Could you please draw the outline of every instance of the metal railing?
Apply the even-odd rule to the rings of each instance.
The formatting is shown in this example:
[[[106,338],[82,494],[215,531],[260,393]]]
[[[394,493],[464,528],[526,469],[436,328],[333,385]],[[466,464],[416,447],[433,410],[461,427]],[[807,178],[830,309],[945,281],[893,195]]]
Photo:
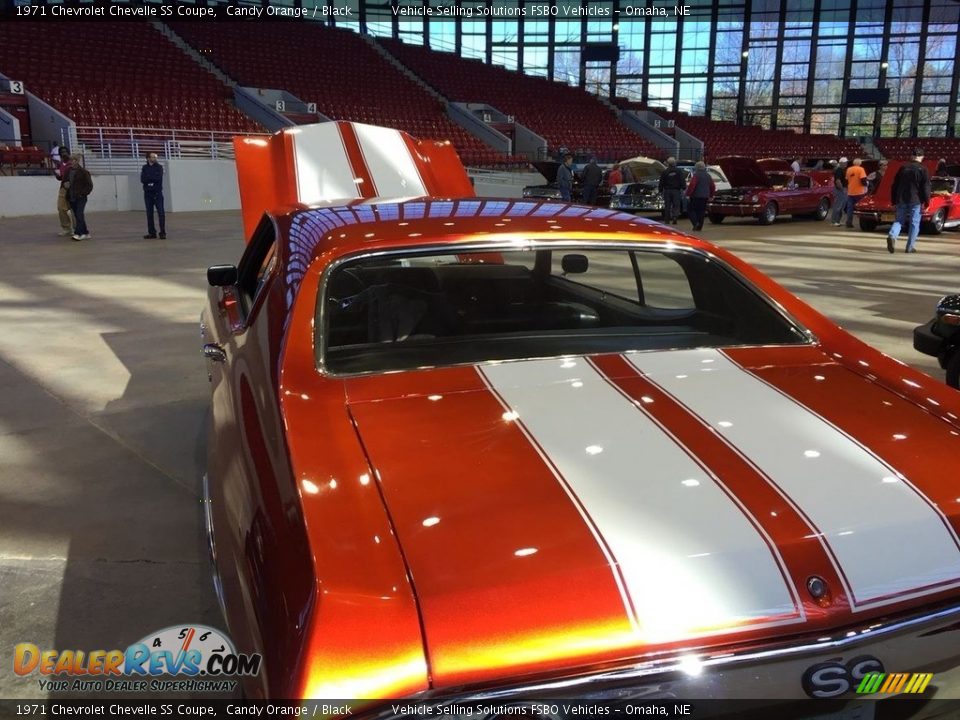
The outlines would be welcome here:
[[[181,159],[234,160],[233,138],[237,133],[181,129],[77,126],[63,133],[62,142],[74,151],[84,154],[85,165],[92,171],[125,173],[138,171],[148,153],[156,153],[162,160]]]

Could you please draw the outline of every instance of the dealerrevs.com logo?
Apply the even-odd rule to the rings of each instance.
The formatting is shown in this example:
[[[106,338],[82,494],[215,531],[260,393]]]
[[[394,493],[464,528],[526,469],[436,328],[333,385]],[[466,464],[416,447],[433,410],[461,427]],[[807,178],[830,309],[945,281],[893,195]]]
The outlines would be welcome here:
[[[255,676],[261,671],[262,655],[237,653],[230,639],[218,629],[200,625],[170,626],[147,636],[123,650],[43,650],[33,643],[18,643],[14,649],[14,674],[23,677],[39,674],[40,689],[46,691],[115,692],[174,692],[185,691],[230,692],[237,685],[231,676]],[[186,679],[160,679],[161,675],[166,678],[172,676]]]

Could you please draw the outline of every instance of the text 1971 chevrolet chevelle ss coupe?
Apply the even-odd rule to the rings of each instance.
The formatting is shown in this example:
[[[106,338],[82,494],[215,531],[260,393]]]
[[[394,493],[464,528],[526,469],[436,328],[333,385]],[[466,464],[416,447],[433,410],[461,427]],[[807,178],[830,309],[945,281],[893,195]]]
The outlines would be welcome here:
[[[752,158],[732,156],[720,158],[718,162],[733,187],[729,190],[718,191],[708,205],[708,216],[711,222],[720,223],[727,217],[756,217],[761,224],[770,224],[780,215],[804,216],[822,220],[827,216],[832,202],[832,187],[825,184],[821,174],[795,173],[788,171],[766,171]]]
[[[731,253],[652,222],[609,210],[530,200],[476,198],[450,146],[358,124],[329,123],[236,143],[249,242],[238,265],[213,267],[202,329],[213,389],[206,502],[211,545],[228,627],[239,649],[264,654],[266,672],[244,681],[247,696],[282,698],[496,698],[505,704],[520,697],[829,697],[852,692],[866,669],[935,670],[942,689],[960,657],[960,505],[955,474],[944,473],[960,449],[960,393],[867,347]]]

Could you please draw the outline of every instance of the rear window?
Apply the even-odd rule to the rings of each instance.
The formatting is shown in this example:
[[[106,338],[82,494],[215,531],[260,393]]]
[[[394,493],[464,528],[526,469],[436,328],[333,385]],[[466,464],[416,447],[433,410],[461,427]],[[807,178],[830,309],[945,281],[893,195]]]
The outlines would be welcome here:
[[[808,337],[744,282],[703,253],[683,250],[631,250],[552,246],[548,249],[530,249],[461,255],[413,254],[355,259],[339,265],[330,273],[322,290],[316,327],[323,329],[316,348],[323,368],[334,373],[376,372],[502,360],[644,350],[805,343]]]

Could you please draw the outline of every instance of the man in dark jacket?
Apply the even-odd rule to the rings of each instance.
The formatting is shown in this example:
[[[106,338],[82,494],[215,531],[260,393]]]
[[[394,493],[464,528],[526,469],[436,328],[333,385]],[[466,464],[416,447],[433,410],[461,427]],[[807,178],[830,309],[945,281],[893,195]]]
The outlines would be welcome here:
[[[663,199],[663,223],[677,224],[677,219],[681,211],[682,193],[686,185],[683,172],[676,165],[675,157],[668,157],[667,166],[660,176],[658,187]]]
[[[92,192],[93,186],[91,175],[82,165],[82,157],[74,154],[70,159],[71,165],[66,183],[68,198],[75,222],[72,240],[77,241],[91,238],[85,220],[85,208],[89,194]]]
[[[847,186],[846,171],[848,167],[848,157],[841,157],[838,164],[834,169],[833,183],[834,183],[832,211],[832,222],[833,226],[839,227],[847,204]],[[852,219],[848,217],[848,221],[852,222]]]
[[[688,216],[691,221],[693,230],[698,231],[702,230],[708,202],[716,192],[716,184],[706,169],[705,163],[701,161],[696,163],[694,172],[691,177],[687,186],[685,195],[689,198]]]
[[[557,172],[557,182],[561,197],[565,202],[570,202],[572,198],[573,178],[572,168],[573,156],[569,153],[564,156],[563,161]]]
[[[582,200],[583,204],[593,205],[596,201],[597,193],[603,174],[601,168],[597,165],[596,158],[592,157],[582,172],[583,193]]]
[[[159,239],[166,239],[163,188],[163,168],[157,161],[157,154],[149,153],[147,157],[147,163],[142,167],[140,179],[144,189],[144,199],[147,217],[148,232],[143,239],[152,239],[157,238],[156,228],[154,224],[154,208],[156,208],[159,222]]]
[[[896,218],[891,226],[887,239],[887,251],[894,254],[895,244],[903,225],[908,224],[908,239],[905,252],[909,253],[916,252],[915,246],[919,231],[922,206],[929,202],[931,195],[931,184],[928,171],[921,163],[923,159],[923,150],[917,149],[914,153],[913,160],[902,165],[895,175],[891,191],[891,202],[896,206]]]

